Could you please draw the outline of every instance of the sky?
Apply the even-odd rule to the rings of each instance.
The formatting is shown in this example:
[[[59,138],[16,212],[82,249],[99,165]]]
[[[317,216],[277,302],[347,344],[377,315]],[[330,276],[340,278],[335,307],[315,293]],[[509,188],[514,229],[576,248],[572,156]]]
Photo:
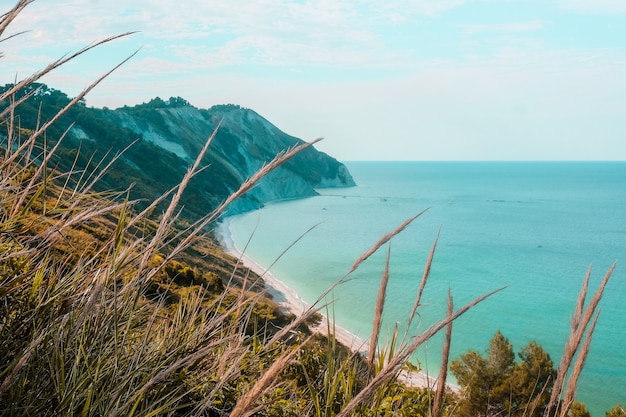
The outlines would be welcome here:
[[[289,134],[308,141],[320,137],[325,139],[315,147],[341,160],[626,160],[626,0],[334,0],[184,0],[36,0],[24,10],[4,35],[29,31],[0,43],[1,59],[0,84],[24,78],[53,60],[106,37],[132,31],[138,32],[94,49],[42,80],[50,86],[73,96],[136,50],[137,54],[87,95],[87,106],[115,108],[149,101],[153,98],[183,97],[200,109],[231,102],[252,109]],[[7,0],[0,5],[1,14],[15,3]]]

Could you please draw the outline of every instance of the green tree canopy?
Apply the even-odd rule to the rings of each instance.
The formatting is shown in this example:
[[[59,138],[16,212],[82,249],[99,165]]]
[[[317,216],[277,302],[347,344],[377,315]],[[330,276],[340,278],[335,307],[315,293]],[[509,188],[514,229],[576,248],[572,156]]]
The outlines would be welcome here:
[[[569,417],[591,417],[590,413],[586,408],[584,404],[579,402],[575,401],[570,408],[570,409],[567,415]]]
[[[525,346],[518,354],[520,361],[516,362],[512,344],[499,330],[491,340],[486,358],[477,352],[470,350],[458,360],[452,361],[450,368],[464,392],[460,405],[459,412],[461,416],[487,416],[491,415],[526,416],[541,416],[549,399],[555,374],[552,359],[537,343],[532,342]]]
[[[620,404],[618,404],[606,413],[606,417],[626,417],[626,409]]]

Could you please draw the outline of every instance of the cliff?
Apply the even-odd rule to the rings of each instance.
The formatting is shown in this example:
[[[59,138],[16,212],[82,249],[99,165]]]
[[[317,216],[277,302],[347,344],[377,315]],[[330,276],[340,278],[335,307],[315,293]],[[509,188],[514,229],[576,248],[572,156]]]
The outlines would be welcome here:
[[[132,107],[126,106],[114,110],[91,108],[81,102],[49,130],[47,140],[53,143],[63,136],[56,163],[67,170],[74,163],[74,171],[95,165],[95,161],[107,162],[115,154],[130,146],[112,166],[102,180],[102,189],[125,189],[132,183],[131,198],[151,201],[178,183],[214,129],[220,124],[220,128],[203,161],[204,170],[190,184],[183,199],[184,211],[192,217],[200,216],[215,208],[243,182],[279,153],[299,144],[302,140],[286,134],[254,111],[234,105],[220,105],[205,109],[196,108],[182,98],[157,99]],[[266,177],[252,190],[231,205],[227,213],[234,214],[259,208],[268,202],[285,199],[302,198],[316,195],[318,188],[355,186],[354,182],[346,167],[331,157],[311,147],[305,150]],[[43,85],[36,85],[40,89],[21,106],[19,116],[22,128],[34,129],[38,119],[44,120],[70,101],[66,94]]]

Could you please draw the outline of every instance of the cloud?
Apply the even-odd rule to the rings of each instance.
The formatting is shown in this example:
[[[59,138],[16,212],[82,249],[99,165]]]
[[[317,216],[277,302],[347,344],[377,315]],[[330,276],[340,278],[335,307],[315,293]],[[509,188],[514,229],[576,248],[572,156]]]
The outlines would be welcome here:
[[[505,33],[509,33],[532,32],[542,30],[545,26],[543,22],[538,20],[531,20],[529,21],[499,24],[476,24],[462,25],[463,32],[468,35],[487,32]]]
[[[68,51],[75,50],[96,39],[131,30],[142,32],[89,54],[50,76],[50,85],[72,95],[116,63],[141,45],[142,51],[87,97],[89,105],[114,107],[135,104],[156,97],[182,96],[201,108],[220,103],[237,103],[255,110],[289,133],[307,139],[326,136],[322,149],[342,159],[402,158],[406,159],[559,158],[559,149],[575,158],[574,149],[593,149],[595,155],[626,158],[626,144],[620,145],[626,102],[626,56],[621,49],[582,48],[577,39],[566,43],[549,43],[561,16],[548,16],[545,10],[516,22],[516,12],[492,14],[487,21],[498,24],[470,24],[475,14],[447,13],[465,6],[471,13],[473,0],[394,0],[386,2],[337,0],[208,2],[192,0],[173,8],[171,0],[62,0],[38,0],[28,7],[15,31],[34,28],[30,33],[0,44],[7,55],[1,64],[9,76],[18,68],[22,76],[28,63],[40,67]],[[560,6],[576,12],[619,11],[621,3],[602,0],[597,3],[561,0]],[[599,138],[593,129],[599,126],[608,131]]]
[[[565,10],[577,13],[584,14],[606,15],[619,14],[626,14],[626,1],[622,0],[559,0],[558,3],[559,7]]]
[[[423,16],[431,18],[436,18],[444,13],[452,10],[471,2],[471,0],[393,0],[385,2],[379,2],[373,1],[369,3],[373,11],[372,15],[377,16],[389,22],[398,23],[404,22],[418,16]]]
[[[626,84],[622,69],[626,67],[626,56],[608,51],[549,51],[529,53],[523,50],[505,50],[494,56],[461,63],[448,59],[432,61],[413,74],[376,81],[326,82],[322,80],[285,82],[269,82],[262,76],[226,74],[187,80],[189,87],[203,85],[202,91],[180,85],[181,95],[200,107],[206,107],[218,103],[236,103],[252,108],[290,134],[306,139],[323,136],[327,139],[319,145],[321,149],[341,159],[620,159],[626,155],[626,144],[621,140],[626,118]]]
[[[173,8],[170,0],[135,0],[131,2],[119,0],[66,0],[60,3],[55,0],[39,0],[26,8],[16,25],[22,28],[36,30],[20,45],[24,49],[46,48],[52,51],[62,44],[67,48],[78,48],[89,42],[126,31],[140,31],[138,38],[148,43],[158,43],[164,55],[175,54],[179,57],[201,58],[213,63],[219,57],[226,67],[235,63],[275,66],[299,60],[302,64],[335,67],[372,65],[382,62],[399,62],[403,47],[387,36],[386,27],[397,25],[412,25],[412,19],[427,16],[433,17],[464,4],[468,0],[395,0],[383,3],[375,1],[321,0],[308,0],[301,2],[282,0],[267,0],[232,2],[208,2],[192,0]],[[181,54],[180,44],[189,49]]]

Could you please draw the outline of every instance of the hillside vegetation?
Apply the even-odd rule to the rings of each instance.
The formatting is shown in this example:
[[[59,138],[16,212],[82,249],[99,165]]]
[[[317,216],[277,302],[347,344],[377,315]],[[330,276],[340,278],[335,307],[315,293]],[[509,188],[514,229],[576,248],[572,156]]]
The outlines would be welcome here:
[[[140,199],[139,206],[144,207],[177,184],[213,132],[217,132],[202,162],[205,168],[190,181],[181,202],[186,217],[196,218],[216,208],[246,180],[278,154],[288,148],[301,145],[303,141],[284,133],[252,110],[233,105],[221,105],[206,109],[195,108],[181,97],[164,100],[157,98],[139,105],[112,110],[88,107],[84,99],[79,100],[72,106],[35,141],[39,147],[59,145],[49,163],[61,170],[98,170],[96,163],[107,164],[118,154],[123,154],[106,169],[96,188],[100,190],[123,190],[134,184],[130,192],[130,199]],[[229,214],[260,208],[269,201],[317,195],[316,188],[353,186],[354,182],[345,166],[329,156],[309,146],[267,176],[259,184],[228,207]],[[72,101],[63,91],[34,82],[13,91],[13,100],[24,100],[14,111],[13,117],[23,136],[34,132],[40,123],[51,119]],[[0,88],[0,94],[13,90],[13,83]]]
[[[597,316],[596,308],[611,272],[586,306],[586,283],[572,321],[572,336],[558,370],[536,343],[523,348],[518,362],[506,337],[496,334],[485,357],[473,351],[451,364],[462,388],[458,394],[445,386],[448,364],[444,362],[436,387],[411,388],[398,379],[399,372],[418,370],[408,359],[422,344],[440,330],[446,330],[445,358],[455,319],[492,294],[482,295],[468,305],[455,309],[450,296],[448,314],[424,332],[406,340],[394,337],[388,346],[377,345],[389,268],[382,278],[368,355],[348,351],[334,339],[332,326],[317,313],[318,305],[297,316],[280,311],[265,293],[262,280],[216,246],[210,235],[211,225],[237,201],[275,173],[290,175],[319,154],[311,153],[313,143],[287,141],[252,174],[232,172],[233,166],[217,165],[219,150],[210,150],[220,137],[228,143],[236,123],[221,136],[219,122],[198,142],[181,142],[168,153],[154,140],[137,139],[136,132],[118,122],[128,114],[145,111],[147,116],[132,115],[135,122],[168,114],[189,115],[189,104],[178,99],[139,106],[112,116],[107,109],[86,111],[82,99],[97,82],[74,99],[38,83],[41,77],[66,62],[65,58],[24,80],[4,87],[0,93],[0,274],[0,415],[5,416],[385,416],[535,416],[585,416],[585,408],[572,400]],[[320,171],[299,173],[308,184],[322,184],[328,178],[350,182],[330,159],[322,158]],[[420,213],[374,243],[356,262],[340,284],[370,256],[417,218]],[[210,176],[214,188],[195,197],[210,154],[213,167],[223,166],[225,172]],[[0,18],[0,40],[15,18],[32,0],[20,0]],[[228,106],[215,109],[222,120],[252,120],[259,116]],[[155,152],[152,167],[142,166],[132,152]],[[428,279],[434,244],[414,308]],[[326,328],[327,337],[311,331],[316,324]],[[80,149],[62,145],[67,140],[79,140]],[[77,53],[115,40],[115,36]],[[618,406],[610,416],[625,415]],[[90,123],[86,115],[92,114],[99,122]],[[126,170],[137,185],[130,187]],[[153,132],[161,122],[150,121]],[[159,177],[168,166],[168,178]],[[56,97],[57,106],[47,104]]]

